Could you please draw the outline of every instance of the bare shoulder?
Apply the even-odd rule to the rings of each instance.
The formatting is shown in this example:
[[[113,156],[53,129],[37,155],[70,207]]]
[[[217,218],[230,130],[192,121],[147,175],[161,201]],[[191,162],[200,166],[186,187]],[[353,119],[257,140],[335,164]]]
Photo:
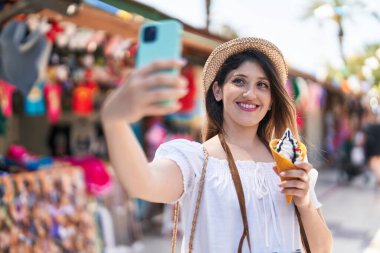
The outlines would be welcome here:
[[[224,159],[226,158],[225,153],[220,143],[218,136],[215,136],[211,138],[203,143],[203,145],[206,149],[210,156],[220,159]]]

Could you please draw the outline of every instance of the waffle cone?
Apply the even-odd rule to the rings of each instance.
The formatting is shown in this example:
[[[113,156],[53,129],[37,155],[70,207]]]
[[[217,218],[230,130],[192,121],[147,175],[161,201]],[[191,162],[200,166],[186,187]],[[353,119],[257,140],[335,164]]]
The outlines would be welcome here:
[[[276,162],[277,172],[280,173],[283,171],[297,169],[299,168],[293,164],[292,161],[282,155],[276,151],[273,147],[276,147],[280,139],[272,139],[270,142],[270,148],[275,161]],[[303,160],[305,159],[306,153],[307,152],[306,147],[302,142],[298,141],[297,142],[301,150],[302,161]],[[290,195],[286,195],[286,200],[288,204],[292,201],[292,196]],[[279,176],[281,177],[281,181],[283,181],[287,178]]]

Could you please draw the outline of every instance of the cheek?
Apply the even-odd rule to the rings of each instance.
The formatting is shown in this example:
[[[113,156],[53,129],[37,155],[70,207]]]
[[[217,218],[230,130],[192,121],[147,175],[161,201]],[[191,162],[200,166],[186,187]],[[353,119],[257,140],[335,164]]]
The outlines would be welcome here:
[[[263,102],[264,107],[268,108],[271,107],[272,101],[271,94],[269,93],[263,93],[261,98],[262,104]]]

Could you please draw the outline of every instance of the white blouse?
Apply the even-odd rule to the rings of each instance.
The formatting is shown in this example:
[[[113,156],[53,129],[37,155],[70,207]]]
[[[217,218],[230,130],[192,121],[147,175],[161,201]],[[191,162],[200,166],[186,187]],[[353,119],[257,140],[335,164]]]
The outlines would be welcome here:
[[[244,191],[252,252],[257,253],[284,253],[301,252],[302,246],[299,227],[293,204],[287,204],[284,196],[280,191],[280,179],[273,169],[273,163],[256,162],[252,160],[237,160],[236,163]],[[229,169],[227,160],[209,156],[204,187],[198,215],[193,245],[193,253],[236,253],[243,230],[243,224],[238,199]],[[165,158],[175,161],[180,168],[183,176],[184,192],[179,199],[181,208],[181,216],[184,234],[181,250],[182,253],[187,252],[189,240],[204,158],[203,150],[200,143],[181,139],[176,139],[163,144],[158,148],[154,159]],[[320,208],[321,204],[317,199],[314,189],[318,174],[314,168],[309,174],[310,178],[310,187],[309,192],[313,208]],[[242,252],[249,252],[247,240],[245,239]]]

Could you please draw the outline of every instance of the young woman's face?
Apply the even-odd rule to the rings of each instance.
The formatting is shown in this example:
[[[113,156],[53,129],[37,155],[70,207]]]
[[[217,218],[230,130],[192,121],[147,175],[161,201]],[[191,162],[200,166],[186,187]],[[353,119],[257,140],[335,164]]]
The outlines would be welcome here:
[[[258,126],[259,123],[270,109],[272,101],[271,100],[271,88],[268,79],[260,65],[255,62],[247,61],[242,64],[236,69],[227,74],[223,87],[221,90],[216,83],[213,87],[215,96],[217,100],[223,99],[224,122],[228,124],[237,124],[244,127],[249,127]]]

